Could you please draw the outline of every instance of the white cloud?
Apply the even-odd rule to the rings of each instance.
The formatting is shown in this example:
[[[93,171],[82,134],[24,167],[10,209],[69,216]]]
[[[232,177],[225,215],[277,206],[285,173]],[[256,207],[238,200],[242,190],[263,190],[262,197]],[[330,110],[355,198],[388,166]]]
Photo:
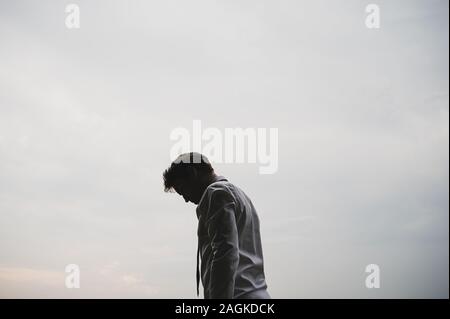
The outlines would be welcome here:
[[[190,127],[193,119],[200,119],[208,127],[279,127],[279,170],[272,176],[260,176],[253,165],[217,165],[218,171],[243,188],[251,197],[260,215],[269,288],[273,297],[448,297],[448,147],[449,143],[448,76],[448,1],[381,1],[381,28],[374,33],[364,27],[365,5],[358,1],[283,1],[222,2],[196,1],[190,3],[135,1],[131,4],[80,1],[82,25],[79,30],[67,30],[64,25],[64,7],[51,2],[14,1],[0,3],[0,111],[0,282],[1,296],[64,297],[155,297],[190,298],[195,296],[196,219],[193,206],[186,206],[176,195],[163,193],[161,174],[169,163],[170,131],[176,127]],[[82,270],[82,290],[72,291],[57,287],[64,265],[77,262]],[[369,262],[381,265],[384,287],[375,293],[366,292],[361,271]]]

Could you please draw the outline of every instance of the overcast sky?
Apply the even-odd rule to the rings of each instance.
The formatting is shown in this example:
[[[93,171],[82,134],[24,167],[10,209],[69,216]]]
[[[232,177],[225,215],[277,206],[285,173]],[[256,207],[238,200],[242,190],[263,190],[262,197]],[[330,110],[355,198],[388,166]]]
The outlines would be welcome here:
[[[65,28],[65,5],[71,2],[51,1],[0,1],[0,297],[173,298],[195,298],[196,207],[185,203],[180,196],[163,192],[161,173],[170,163],[170,132],[179,126],[192,130],[193,120],[201,120],[203,127],[228,128],[275,128],[279,129],[278,172],[270,175],[259,175],[258,164],[215,164],[216,171],[239,186],[250,196],[260,215],[266,277],[273,298],[449,298],[449,50],[448,1],[422,0],[373,1],[381,8],[381,29],[368,29],[365,25],[367,1],[270,1],[266,0],[238,1],[133,1],[127,5],[122,1],[72,1],[80,6],[80,29]],[[65,265],[78,264],[81,271],[81,289],[65,289]],[[369,264],[380,265],[381,288],[367,290],[365,267]]]

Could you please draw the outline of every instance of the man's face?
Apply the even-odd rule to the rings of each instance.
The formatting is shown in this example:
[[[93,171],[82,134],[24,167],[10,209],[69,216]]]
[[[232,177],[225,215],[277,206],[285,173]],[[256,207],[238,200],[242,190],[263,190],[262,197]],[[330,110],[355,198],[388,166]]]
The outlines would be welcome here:
[[[175,183],[174,188],[176,192],[184,198],[185,202],[191,202],[195,204],[198,204],[201,198],[202,194],[200,189],[200,185],[196,181],[190,180],[177,180]]]

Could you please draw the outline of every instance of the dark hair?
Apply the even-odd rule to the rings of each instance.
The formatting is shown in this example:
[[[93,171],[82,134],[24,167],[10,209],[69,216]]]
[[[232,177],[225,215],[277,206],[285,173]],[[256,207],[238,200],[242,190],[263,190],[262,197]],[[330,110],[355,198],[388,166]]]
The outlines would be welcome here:
[[[186,178],[188,177],[188,168],[195,168],[196,172],[200,172],[203,174],[212,174],[214,171],[207,157],[199,153],[193,152],[180,154],[172,163],[170,167],[164,171],[163,175],[164,183],[164,191],[166,192],[170,191],[173,187],[176,180]]]

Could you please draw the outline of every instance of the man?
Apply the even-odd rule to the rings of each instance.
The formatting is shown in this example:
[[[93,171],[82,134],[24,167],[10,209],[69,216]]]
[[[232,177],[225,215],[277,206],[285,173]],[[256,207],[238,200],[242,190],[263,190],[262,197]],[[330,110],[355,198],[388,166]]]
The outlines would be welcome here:
[[[231,299],[235,298],[250,299],[269,299],[263,264],[263,256],[260,235],[259,219],[256,211],[251,201],[243,191],[221,176],[217,176],[208,160],[204,155],[197,153],[187,153],[179,156],[163,174],[165,190],[167,192],[173,189],[187,201],[198,205],[196,211],[198,222],[197,278],[197,296],[200,278],[199,263],[199,256],[201,256],[201,279],[204,289],[204,299]]]

